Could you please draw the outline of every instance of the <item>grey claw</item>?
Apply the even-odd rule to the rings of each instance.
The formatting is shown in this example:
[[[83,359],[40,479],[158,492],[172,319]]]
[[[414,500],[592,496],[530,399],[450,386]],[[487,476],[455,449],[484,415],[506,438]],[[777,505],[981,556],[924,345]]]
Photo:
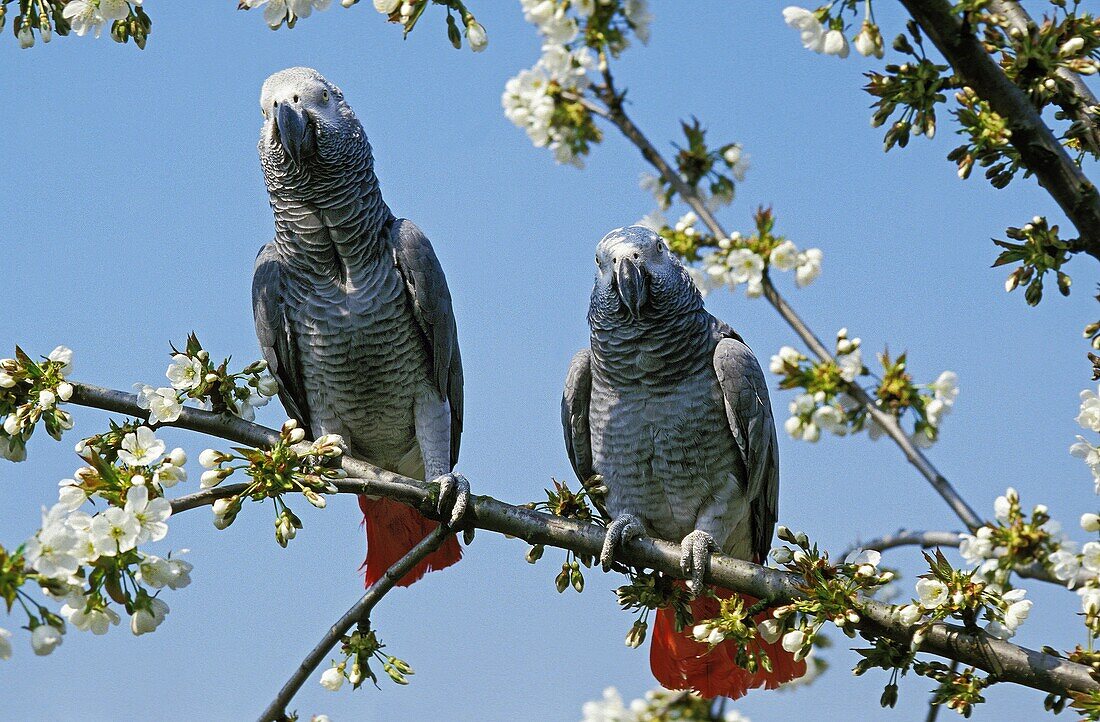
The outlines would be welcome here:
[[[473,541],[475,536],[475,532],[476,528],[472,526],[468,526],[467,528],[463,530],[463,541],[466,546],[469,546]]]
[[[703,579],[708,567],[711,553],[720,549],[710,533],[700,530],[695,530],[686,536],[681,543],[681,558],[680,562],[681,570],[688,578],[687,587],[693,598],[703,590]]]
[[[620,515],[608,526],[600,556],[601,565],[604,571],[610,571],[614,560],[615,552],[625,543],[630,540],[645,535],[645,527],[637,516],[627,513]]]
[[[437,512],[441,518],[447,519],[446,525],[450,527],[456,527],[464,516],[470,500],[470,485],[463,475],[455,473],[447,473],[436,480],[440,488],[437,506]]]

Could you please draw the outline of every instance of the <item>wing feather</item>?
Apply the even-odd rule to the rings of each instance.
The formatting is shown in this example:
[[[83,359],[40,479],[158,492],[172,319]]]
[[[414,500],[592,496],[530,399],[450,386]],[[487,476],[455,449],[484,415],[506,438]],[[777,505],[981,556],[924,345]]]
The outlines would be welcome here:
[[[451,412],[451,465],[457,464],[463,421],[463,377],[456,325],[451,298],[443,270],[427,237],[413,222],[398,218],[391,227],[390,238],[396,264],[405,281],[407,294],[429,350],[432,367],[429,375],[442,397],[448,399]]]
[[[262,354],[279,386],[279,396],[288,414],[297,420],[308,433],[311,428],[306,394],[304,388],[296,339],[285,314],[285,293],[286,273],[279,255],[273,244],[269,242],[260,251],[256,260],[252,290],[255,325]]]
[[[714,353],[714,366],[723,394],[728,420],[749,477],[744,481],[752,512],[752,548],[758,561],[763,560],[771,546],[772,536],[778,513],[778,449],[777,436],[764,375],[758,362],[750,349],[737,337],[727,336],[720,341]]]

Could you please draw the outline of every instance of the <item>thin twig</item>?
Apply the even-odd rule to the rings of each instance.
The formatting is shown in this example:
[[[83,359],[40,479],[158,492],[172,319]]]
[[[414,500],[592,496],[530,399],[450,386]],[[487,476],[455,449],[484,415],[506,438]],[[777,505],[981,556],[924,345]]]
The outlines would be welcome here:
[[[972,634],[960,626],[937,623],[928,628],[921,650],[988,671],[996,671],[1000,680],[1055,693],[1100,690],[1088,667],[980,634]],[[463,522],[471,526],[522,539],[528,543],[552,546],[595,557],[602,551],[605,531],[602,526],[538,512],[484,496],[474,496]],[[343,458],[342,467],[350,477],[334,482],[339,492],[386,497],[412,506],[429,518],[437,518],[434,501],[438,493],[437,485],[408,478],[355,459]],[[791,574],[716,553],[711,559],[705,577],[705,582],[781,604],[803,596],[797,578]],[[267,445],[276,434],[272,429],[193,408],[172,424],[255,446]],[[680,545],[656,539],[638,538],[625,544],[616,559],[632,566],[651,569],[682,579]],[[903,643],[911,642],[911,630],[897,618],[894,607],[872,600],[860,601],[861,619],[857,626],[865,637],[885,636]],[[137,407],[135,396],[74,383],[73,402],[137,416],[146,413]],[[173,501],[173,511],[188,510],[243,491],[242,484],[211,488]]]
[[[1024,92],[1010,80],[986,50],[969,21],[960,18],[948,0],[900,0],[909,13],[931,39],[960,78],[1006,122],[1011,132],[1009,140],[1026,166],[1074,224],[1080,236],[1074,248],[1100,259],[1100,192],[1070,157]]]
[[[587,109],[615,125],[684,200],[714,235],[721,238],[729,235],[720,224],[693,187],[686,183],[641,131],[625,111],[621,97],[615,90],[609,71],[604,71],[605,83],[598,90],[603,106],[582,96],[570,95],[570,99],[580,102]],[[928,481],[966,526],[972,530],[984,525],[983,520],[927,458],[904,431],[894,416],[881,410],[863,388],[854,383],[848,383],[847,392],[862,405],[875,423],[900,447],[907,459]],[[776,289],[769,276],[765,274],[763,280],[765,298],[773,306],[813,353],[822,360],[835,360],[827,348]]]
[[[304,659],[282,688],[276,697],[260,716],[260,722],[281,722],[287,718],[286,708],[306,680],[352,626],[367,620],[373,608],[405,575],[427,556],[439,548],[451,531],[439,525],[384,573],[347,612],[342,615]]]

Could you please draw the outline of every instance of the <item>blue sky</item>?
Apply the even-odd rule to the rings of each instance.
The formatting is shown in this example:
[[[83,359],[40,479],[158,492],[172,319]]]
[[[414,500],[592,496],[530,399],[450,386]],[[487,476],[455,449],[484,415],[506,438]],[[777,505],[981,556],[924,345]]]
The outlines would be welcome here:
[[[455,297],[466,376],[466,429],[460,466],[477,492],[517,503],[538,499],[552,478],[571,478],[558,419],[558,400],[569,359],[588,340],[585,320],[593,247],[602,234],[650,212],[653,202],[636,184],[644,163],[635,150],[610,131],[582,171],[558,166],[501,115],[499,96],[507,77],[537,60],[539,41],[515,2],[473,2],[492,39],[483,55],[449,49],[439,8],[431,8],[406,42],[365,3],[316,15],[289,32],[266,30],[260,13],[235,12],[230,1],[185,9],[177,3],[150,3],[155,30],[146,50],[75,37],[21,52],[9,37],[0,43],[0,91],[7,102],[0,163],[0,286],[6,289],[0,349],[7,356],[15,342],[40,355],[62,342],[75,350],[75,379],[118,388],[162,379],[169,345],[194,329],[213,355],[232,355],[242,365],[257,357],[249,297],[253,256],[273,231],[256,152],[259,88],[266,75],[290,65],[313,65],[341,87],[371,136],[384,195],[396,213],[415,220],[433,240]],[[821,57],[804,50],[780,16],[781,4],[702,2],[686,14],[656,2],[652,43],[629,50],[616,67],[636,120],[662,150],[678,136],[678,120],[697,114],[714,140],[743,142],[753,166],[722,222],[746,230],[757,204],[774,205],[780,233],[825,252],[823,277],[805,290],[781,276],[779,287],[825,340],[843,325],[864,339],[865,352],[909,350],[914,376],[930,382],[943,368],[958,371],[962,393],[930,457],[976,508],[990,516],[993,497],[1014,484],[1028,503],[1044,501],[1069,529],[1096,503],[1087,469],[1066,452],[1076,433],[1077,392],[1089,384],[1080,328],[1095,316],[1093,260],[1073,260],[1074,294],[1028,309],[1019,293],[1006,296],[990,239],[1040,213],[1061,220],[1056,205],[1029,179],[996,192],[979,177],[961,183],[944,157],[956,143],[946,116],[937,138],[884,156],[860,85],[872,61]],[[363,541],[357,506],[349,496],[321,511],[299,508],[306,527],[285,551],[274,544],[270,509],[250,505],[228,531],[217,532],[203,509],[172,518],[167,545],[190,549],[193,584],[164,596],[173,611],[158,632],[137,639],[121,628],[102,638],[72,630],[54,655],[37,659],[19,631],[14,659],[0,664],[0,718],[82,719],[241,719],[257,715],[330,623],[358,597]],[[417,670],[410,686],[327,693],[311,680],[294,704],[305,715],[326,712],[334,719],[570,720],[608,684],[632,698],[651,686],[647,652],[622,645],[632,619],[618,611],[612,591],[621,578],[590,573],[583,595],[553,591],[559,555],[551,550],[536,567],[524,563],[525,544],[482,532],[461,564],[387,597],[374,619],[384,641]],[[860,437],[809,444],[782,439],[781,521],[834,549],[902,527],[958,529],[956,519],[893,445]],[[877,702],[885,674],[851,677],[850,641],[840,636],[828,654],[834,669],[811,687],[789,693],[754,692],[735,706],[755,719],[924,719],[929,680],[904,680],[898,710],[881,711]],[[105,426],[106,414],[76,409],[78,424],[61,445],[36,435],[28,463],[0,465],[0,541],[14,546],[37,529],[39,506],[54,502],[56,482],[76,468],[72,442]],[[796,338],[766,302],[722,292],[707,301],[764,359]],[[1083,643],[1075,595],[1039,586],[1036,607],[1018,639],[1031,647]],[[1043,694],[1002,685],[991,689],[974,719],[1025,720],[1039,715]],[[166,430],[161,435],[196,456],[209,439]],[[877,12],[888,38],[903,24],[897,8],[887,3]],[[918,554],[904,550],[891,557],[909,571],[904,585],[911,590]],[[259,418],[275,426],[284,418],[274,403]],[[781,419],[791,393],[772,391]]]

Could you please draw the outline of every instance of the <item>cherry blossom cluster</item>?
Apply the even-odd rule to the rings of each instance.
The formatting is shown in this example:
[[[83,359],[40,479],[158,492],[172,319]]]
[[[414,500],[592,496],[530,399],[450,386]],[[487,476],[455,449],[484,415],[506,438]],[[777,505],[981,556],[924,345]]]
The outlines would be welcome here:
[[[866,410],[848,392],[849,386],[865,376],[877,383],[869,392],[880,409],[900,419],[909,410],[914,418],[911,438],[916,445],[926,448],[937,440],[943,417],[951,412],[958,395],[957,374],[945,370],[933,383],[915,384],[907,370],[906,353],[893,360],[887,351],[877,355],[883,370],[881,377],[874,376],[863,363],[860,338],[849,338],[846,327],[837,333],[834,360],[813,360],[792,347],[784,346],[770,360],[769,370],[780,377],[780,388],[804,390],[789,405],[790,416],[783,425],[792,438],[816,443],[824,430],[840,437],[866,429],[874,441],[884,432],[869,416]]]
[[[313,441],[306,441],[306,432],[293,420],[288,420],[281,428],[279,441],[267,449],[237,449],[234,454],[209,448],[200,454],[199,462],[206,470],[201,477],[201,488],[207,489],[216,487],[238,470],[252,479],[241,491],[219,499],[212,506],[215,528],[224,529],[232,524],[247,498],[257,501],[272,498],[276,514],[275,533],[277,542],[284,548],[302,526],[300,519],[291,511],[283,496],[288,493],[300,493],[309,503],[318,508],[326,507],[325,495],[338,492],[332,480],[345,478],[347,473],[334,464],[343,453],[344,442],[337,434],[324,435]]]
[[[370,664],[373,659],[381,663],[384,673],[394,682],[401,685],[408,684],[407,676],[414,674],[413,669],[403,660],[392,655],[385,654],[381,651],[385,646],[378,638],[374,630],[360,628],[341,638],[341,662],[333,660],[331,666],[324,670],[319,680],[320,685],[330,691],[338,691],[346,680],[352,684],[353,689],[358,689],[364,680],[368,679],[377,686],[378,679]]]
[[[850,13],[854,16],[858,13],[857,4],[863,4],[863,19],[858,33],[850,41],[860,55],[881,58],[885,55],[880,27],[875,23],[870,0],[841,0],[841,2],[823,6],[813,11],[797,6],[787,6],[781,13],[786,24],[799,32],[801,42],[805,48],[821,54],[847,58],[851,50],[847,34],[853,24],[844,17]]]
[[[1086,12],[1082,3],[1051,2],[1051,13],[1024,31],[999,4],[968,0],[954,6],[1011,82],[1018,86],[1040,112],[1054,105],[1053,119],[1064,123],[1054,129],[1079,166],[1087,154],[1100,159],[1100,108],[1079,97],[1073,81],[1074,75],[1090,76],[1100,71],[1100,19]],[[959,178],[967,179],[976,165],[985,169],[985,176],[996,189],[1005,187],[1021,172],[1032,173],[1013,144],[1009,120],[999,115],[946,65],[928,57],[919,25],[911,20],[891,44],[894,51],[906,57],[903,62],[885,64],[882,72],[870,72],[865,90],[875,98],[872,126],[888,125],[884,140],[884,150],[907,145],[911,135],[935,136],[937,107],[955,99],[951,109],[966,140],[947,156],[956,165]],[[1008,237],[1021,243],[994,241],[1005,250],[994,265],[1019,263],[1005,285],[1008,291],[1024,285],[1026,302],[1035,306],[1041,299],[1045,272],[1054,271],[1060,293],[1068,296],[1071,279],[1059,269],[1078,248],[1069,240],[1060,239],[1057,227],[1049,227],[1044,218],[1038,217],[1022,228],[1008,228]],[[863,24],[852,42],[861,54],[884,57],[882,34],[875,22],[870,1],[838,0],[814,10],[793,6],[783,9],[784,22],[799,31],[804,47],[817,52],[847,58],[849,45],[847,35],[862,7]]]
[[[454,15],[458,16],[463,24],[465,35],[470,48],[476,53],[484,50],[488,43],[486,31],[461,0],[374,0],[373,5],[378,12],[386,16],[387,20],[401,25],[406,35],[411,32],[428,6],[433,3],[446,6],[448,38],[456,50],[462,46],[462,32],[458,28]],[[247,10],[262,7],[265,22],[275,31],[284,25],[288,28],[294,28],[299,19],[310,17],[314,11],[326,11],[331,5],[333,0],[240,0],[240,7]],[[341,0],[340,4],[347,9],[356,5],[360,0]]]
[[[911,627],[917,627],[912,644],[914,650],[919,648],[924,632],[932,622],[956,619],[970,627],[985,620],[984,631],[996,639],[1007,639],[1013,636],[1029,615],[1033,602],[1025,599],[1026,589],[1005,589],[1002,585],[986,581],[974,570],[960,570],[952,567],[938,548],[935,554],[924,553],[930,572],[921,576],[916,583],[917,599],[898,608],[897,614],[900,620]]]
[[[671,225],[659,212],[652,213],[640,222],[658,233],[667,240],[672,251],[690,262],[697,262],[688,266],[688,271],[703,295],[720,288],[735,289],[744,284],[748,298],[755,298],[763,295],[765,274],[771,269],[794,272],[796,286],[803,287],[813,282],[820,274],[823,255],[819,248],[801,250],[791,241],[774,233],[774,215],[770,209],[760,208],[754,214],[755,232],[746,236],[736,232],[728,238],[717,238],[697,227],[699,220],[695,212],[688,212]]]
[[[644,43],[648,40],[650,17],[646,0],[521,0],[525,19],[537,27],[543,39],[542,56],[535,66],[521,72],[507,82],[501,99],[506,117],[516,126],[526,131],[534,146],[550,148],[557,162],[581,167],[591,144],[603,139],[590,111],[580,100],[591,84],[590,73],[606,67],[606,52],[616,56],[628,46],[631,32]],[[597,55],[603,58],[602,65],[597,63]]]
[[[23,0],[17,4],[19,14],[13,18],[13,30],[21,48],[27,49],[34,46],[37,37],[44,43],[49,43],[54,35],[67,36],[71,31],[80,37],[90,33],[99,38],[103,29],[110,23],[110,35],[116,42],[125,43],[132,39],[139,48],[144,49],[151,30],[151,20],[145,12],[141,0]],[[0,31],[4,27],[8,4],[15,0],[0,0]]]
[[[1079,413],[1075,420],[1084,430],[1094,433],[1100,433],[1100,396],[1097,392],[1087,388],[1080,393],[1080,402]],[[1082,459],[1089,468],[1093,477],[1096,493],[1100,495],[1100,447],[1094,444],[1083,436],[1077,435],[1077,442],[1070,447],[1070,453],[1075,457]]]
[[[65,346],[58,346],[40,362],[35,362],[18,346],[15,350],[15,358],[0,359],[0,417],[3,421],[0,431],[0,456],[12,461],[23,461],[26,457],[26,445],[40,420],[50,436],[60,441],[62,433],[73,426],[72,415],[57,407],[71,398],[74,388],[66,379],[72,368],[72,351]]]
[[[994,502],[995,523],[985,525],[970,533],[962,535],[960,551],[964,561],[975,568],[975,575],[994,584],[1006,585],[1011,573],[1017,566],[1041,563],[1055,578],[1073,586],[1082,567],[1082,558],[1077,552],[1077,544],[1068,538],[1058,521],[1051,519],[1047,506],[1040,504],[1035,506],[1029,514],[1024,511],[1017,491],[1011,487]],[[1100,543],[1090,542],[1091,562],[1093,573],[1100,572]]]
[[[149,420],[154,424],[171,423],[177,420],[182,412],[184,403],[189,400],[196,401],[198,408],[236,415],[251,422],[255,416],[255,409],[263,406],[278,393],[278,384],[272,376],[266,373],[267,363],[262,360],[254,362],[239,372],[229,372],[228,367],[230,359],[226,358],[219,365],[213,362],[208,351],[203,349],[196,336],[191,333],[183,352],[174,348],[166,374],[169,386],[157,388],[140,382],[134,385],[140,407],[149,411]]]
[[[600,699],[586,702],[582,708],[582,722],[661,722],[665,720],[677,720],[681,722],[750,722],[749,718],[734,710],[725,709],[724,700],[705,699],[694,693],[676,692],[660,688],[647,691],[643,698],[635,699],[626,705],[619,692],[612,686],[604,690]]]
[[[42,514],[42,526],[27,542],[12,552],[0,549],[0,598],[7,600],[9,610],[17,600],[27,616],[33,651],[44,656],[60,645],[68,625],[101,635],[122,620],[117,606],[129,616],[131,633],[138,635],[152,632],[163,622],[170,608],[158,595],[163,588],[179,589],[189,585],[192,564],[170,554],[163,558],[138,548],[165,539],[172,505],[164,497],[164,489],[186,479],[186,454],[178,448],[166,453],[166,446],[148,427],[131,423],[119,426],[113,424],[110,432],[81,441],[76,450],[86,464],[60,483],[59,501]],[[46,597],[62,605],[56,613],[21,588],[29,581],[38,584]],[[0,629],[0,658],[10,651],[9,635]],[[104,506],[96,510],[88,505]]]
[[[803,593],[802,597],[772,610],[769,617],[756,623],[756,632],[768,643],[780,642],[783,649],[802,659],[808,656],[826,624],[831,622],[848,637],[854,637],[861,618],[859,608],[860,600],[869,597],[894,579],[893,571],[880,569],[881,555],[878,551],[857,549],[848,554],[840,565],[830,561],[829,554],[810,541],[805,533],[795,532],[782,525],[777,528],[777,538],[786,543],[772,549],[770,556],[780,567],[801,577],[799,585]],[[703,623],[717,626],[708,621]]]

